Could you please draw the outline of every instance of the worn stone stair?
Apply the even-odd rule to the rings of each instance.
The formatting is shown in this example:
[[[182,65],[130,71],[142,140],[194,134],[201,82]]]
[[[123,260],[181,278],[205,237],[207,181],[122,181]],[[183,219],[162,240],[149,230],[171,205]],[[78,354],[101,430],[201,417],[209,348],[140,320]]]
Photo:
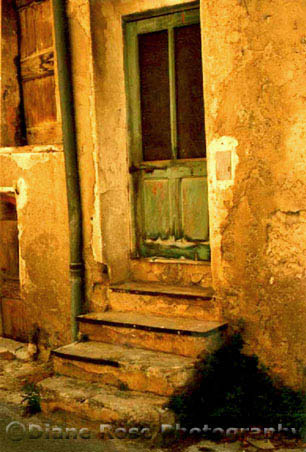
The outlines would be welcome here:
[[[108,292],[109,306],[111,310],[125,312],[139,312],[145,314],[149,314],[174,318],[179,317],[201,320],[219,320],[221,315],[220,308],[213,300],[213,289],[210,287],[204,288],[200,286],[182,287],[154,282],[147,283],[130,281],[119,284],[111,285]]]
[[[39,383],[40,391],[42,395],[42,399],[41,403],[43,411],[48,413],[60,410],[72,413],[77,413],[79,417],[83,417],[95,421],[124,426],[149,425],[158,426],[162,424],[173,424],[174,420],[173,413],[165,407],[169,399],[157,395],[131,391],[123,391],[108,385],[102,386],[95,384],[91,384],[81,379],[71,378],[64,376],[57,376],[46,379]]]
[[[191,382],[194,377],[196,364],[199,359],[205,359],[206,354],[220,348],[228,325],[220,319],[220,313],[213,300],[213,291],[209,288],[172,286],[156,283],[127,282],[122,284],[111,286],[109,290],[109,309],[105,312],[94,312],[77,317],[82,338],[82,342],[70,344],[53,351],[54,368],[59,377],[50,378],[41,383],[42,405],[46,411],[58,409],[74,412],[94,420],[119,423],[126,422],[147,423],[156,425],[173,421],[173,415],[166,407],[170,396]]]
[[[173,318],[157,316],[135,312],[121,312],[110,311],[102,313],[93,313],[84,315],[78,317],[80,332],[90,340],[116,344],[127,345],[184,356],[197,357],[218,348],[222,339],[222,332],[226,328],[226,324],[221,322],[205,321],[182,318]]]
[[[178,388],[185,385],[192,379],[194,372],[194,359],[160,352],[155,352],[143,349],[91,341],[72,344],[65,346],[53,351],[55,371],[63,375],[75,377],[101,384],[109,384],[121,388],[137,391],[154,393],[158,395],[169,396]]]

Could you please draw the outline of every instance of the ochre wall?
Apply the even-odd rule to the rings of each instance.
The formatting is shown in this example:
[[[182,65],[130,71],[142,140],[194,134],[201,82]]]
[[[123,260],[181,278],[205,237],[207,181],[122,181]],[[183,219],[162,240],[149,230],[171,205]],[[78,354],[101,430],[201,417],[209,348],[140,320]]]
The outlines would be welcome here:
[[[292,386],[302,386],[305,369],[306,343],[305,272],[306,267],[305,112],[305,75],[303,66],[306,54],[306,4],[301,0],[286,2],[279,0],[204,0],[201,4],[209,189],[213,284],[225,318],[234,324],[241,318],[245,321],[247,351],[256,353],[264,364],[271,366],[272,371]],[[126,102],[124,78],[122,16],[144,10],[183,3],[174,0],[102,1],[69,0],[68,11],[72,43],[72,58],[84,227],[84,256],[86,267],[86,304],[89,309],[105,305],[105,263],[113,281],[129,276],[129,255],[131,240],[128,165]],[[60,149],[51,146],[56,152],[44,149],[0,150],[0,187],[17,187],[19,192],[17,205],[20,231],[21,265],[21,280],[29,326],[37,322],[43,332],[45,345],[51,347],[70,341],[70,312],[68,223],[64,171],[64,156]],[[228,154],[232,160],[229,171]]]
[[[61,147],[51,146],[43,147],[29,147],[23,148],[22,153],[20,148],[1,148],[0,153],[0,187],[16,189],[20,255],[20,277],[22,302],[17,304],[12,321],[20,322],[20,317],[23,317],[23,329],[30,334],[37,326],[40,330],[39,341],[42,345],[42,350],[70,341],[70,293],[68,267],[69,262],[68,229],[68,224],[66,202],[66,192],[63,153]],[[26,336],[24,340],[30,339]]]
[[[305,25],[306,17],[305,4],[300,0],[285,3],[281,1],[243,1],[221,0],[217,2],[209,0],[201,3],[207,143],[208,151],[209,193],[213,282],[218,302],[222,304],[225,318],[235,325],[242,318],[245,323],[246,351],[257,353],[262,363],[271,367],[271,371],[293,386],[302,386],[306,353],[305,264],[306,219],[305,200],[305,97],[303,93],[305,78],[303,71],[306,49]],[[120,279],[129,274],[128,256],[131,244],[128,167],[126,104],[124,78],[122,16],[146,10],[180,3],[169,1],[108,1],[91,3],[91,22],[97,126],[99,191],[101,199],[103,260],[109,267],[113,279]],[[228,154],[230,158],[230,175],[228,171]]]
[[[247,349],[256,353],[264,364],[271,366],[271,370],[292,385],[302,386],[306,367],[306,173],[305,147],[306,143],[305,72],[306,42],[306,4],[301,0],[286,2],[279,0],[260,1],[204,0],[201,4],[204,68],[207,143],[209,148],[209,167],[212,261],[214,286],[226,318],[233,322],[241,318],[245,320]],[[217,180],[216,169],[222,151],[231,151],[233,177],[228,180]]]

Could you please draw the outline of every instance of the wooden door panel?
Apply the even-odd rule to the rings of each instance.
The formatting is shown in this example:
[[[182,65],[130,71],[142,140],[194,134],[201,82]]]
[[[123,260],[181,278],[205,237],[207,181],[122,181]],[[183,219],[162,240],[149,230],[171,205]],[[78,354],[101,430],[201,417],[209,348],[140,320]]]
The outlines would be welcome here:
[[[204,178],[186,178],[181,181],[181,190],[180,197],[181,201],[182,223],[182,229],[186,240],[193,241],[208,241],[208,210],[207,199],[208,195],[207,188],[207,180]]]
[[[25,312],[25,306],[22,299],[9,297],[3,297],[2,302],[3,333],[4,337],[25,342],[28,341],[29,325],[27,325],[26,317]]]
[[[140,238],[140,251],[142,256],[151,257],[158,256],[168,258],[181,258],[197,260],[208,260],[210,256],[209,245],[207,185],[206,161],[189,161],[182,164],[178,161],[171,161],[157,165],[151,164],[144,165],[140,171],[140,193],[143,201],[138,206],[138,230],[142,232]]]
[[[39,125],[45,122],[52,122],[56,121],[56,106],[55,99],[53,94],[55,89],[53,76],[50,76],[27,81],[23,83],[24,95],[24,102],[26,117],[26,123],[28,129]]]
[[[45,3],[37,3],[36,16],[36,45],[37,51],[39,51],[53,47],[53,38],[52,15],[51,4],[50,0],[45,0]]]
[[[142,139],[143,156],[144,160],[165,160],[171,158],[172,154],[171,149],[170,118],[169,95],[168,56],[168,32],[165,30],[161,32],[140,35],[138,43],[139,51],[139,61],[141,97],[141,109]],[[159,120],[163,117],[163,121]]]
[[[36,49],[35,36],[35,32],[34,11],[32,7],[28,7],[20,10],[20,55],[21,59],[25,58],[29,56],[34,53]]]
[[[33,54],[44,50],[53,47],[52,13],[50,0],[45,0],[40,3],[33,3],[19,10],[20,24],[20,53],[21,59],[28,57]]]
[[[201,46],[201,33],[199,24],[195,24],[184,27],[174,28],[174,34],[175,58],[176,72],[176,92],[177,114],[178,156],[183,159],[205,157],[206,153],[205,138],[205,131],[203,126],[204,120],[203,85],[202,69]]]
[[[50,0],[41,0],[39,3],[25,0],[16,0],[20,24],[20,63],[24,110],[27,140],[28,144],[46,144],[61,143],[62,137],[60,112],[56,93],[56,85],[54,57],[53,26],[52,9]]]
[[[153,179],[151,180],[144,180],[143,185],[143,201],[144,223],[144,239],[151,239],[155,240],[159,238],[166,240],[170,234],[170,208],[169,185],[169,181],[166,179]]]

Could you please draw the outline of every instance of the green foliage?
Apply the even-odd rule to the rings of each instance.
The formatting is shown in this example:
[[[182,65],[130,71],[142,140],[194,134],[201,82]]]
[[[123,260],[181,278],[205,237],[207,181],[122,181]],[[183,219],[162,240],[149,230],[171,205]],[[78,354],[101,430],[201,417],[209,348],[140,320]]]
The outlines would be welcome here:
[[[128,391],[129,389],[128,385],[126,383],[122,382],[120,382],[119,386],[119,390],[124,391]]]
[[[25,405],[25,414],[28,415],[32,415],[41,412],[41,408],[40,404],[41,400],[39,392],[39,390],[35,384],[31,383],[26,383],[23,388],[24,396],[22,401]]]
[[[223,346],[219,350],[205,358],[198,366],[196,379],[181,393],[173,396],[170,402],[170,408],[175,411],[181,424],[188,428],[206,425],[223,428],[238,427],[277,427],[281,423],[283,427],[294,428],[299,432],[306,425],[305,404],[305,394],[293,390],[272,379],[265,368],[261,366],[256,356],[249,356],[242,353],[243,341],[240,334],[236,334]]]

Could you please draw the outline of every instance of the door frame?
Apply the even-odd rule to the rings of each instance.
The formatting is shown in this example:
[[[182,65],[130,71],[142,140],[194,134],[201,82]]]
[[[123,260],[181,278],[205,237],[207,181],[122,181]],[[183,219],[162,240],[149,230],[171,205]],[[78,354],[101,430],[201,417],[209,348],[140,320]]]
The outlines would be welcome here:
[[[181,25],[181,16],[175,16],[176,13],[185,13],[183,26],[195,24],[199,24],[201,29],[200,10],[200,3],[198,1],[170,7],[166,7],[141,13],[131,14],[122,18],[123,24],[124,50],[124,65],[126,96],[128,133],[128,152],[129,184],[130,217],[131,233],[131,253],[130,257],[133,259],[145,259],[147,258],[139,255],[137,235],[140,229],[137,219],[137,210],[139,210],[137,195],[137,190],[135,190],[135,175],[132,174],[133,168],[137,168],[143,160],[142,151],[142,131],[141,127],[140,86],[138,56],[138,45],[137,34],[140,32],[149,32],[160,31],[168,28],[169,17],[171,14],[172,20],[171,25]],[[185,260],[186,264],[193,262],[207,264],[207,260],[199,261]],[[159,257],[166,262],[177,262],[177,260],[170,258],[165,258]],[[171,111],[171,123],[176,120],[175,112]],[[154,165],[162,165],[168,161],[154,161]],[[173,127],[171,127],[171,135],[172,145],[175,138],[172,133]],[[169,71],[174,70],[170,63]],[[149,167],[152,161],[145,162]]]

